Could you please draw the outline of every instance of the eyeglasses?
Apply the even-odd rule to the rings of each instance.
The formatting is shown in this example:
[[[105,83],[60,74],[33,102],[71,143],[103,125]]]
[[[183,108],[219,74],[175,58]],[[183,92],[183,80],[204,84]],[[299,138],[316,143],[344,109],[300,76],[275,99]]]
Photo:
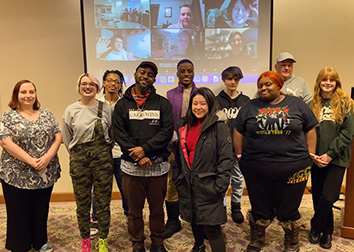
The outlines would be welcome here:
[[[81,87],[86,87],[88,85],[90,87],[95,87],[100,85],[97,84],[92,82],[86,83],[88,82],[83,82],[79,84]]]
[[[106,79],[106,82],[110,84],[113,83],[118,84],[116,85],[123,83],[119,80]]]

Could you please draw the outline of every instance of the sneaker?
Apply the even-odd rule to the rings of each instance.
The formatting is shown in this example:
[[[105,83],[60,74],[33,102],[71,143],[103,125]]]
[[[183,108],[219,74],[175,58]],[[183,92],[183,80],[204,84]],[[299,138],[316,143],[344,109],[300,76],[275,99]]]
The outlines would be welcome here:
[[[93,239],[97,236],[98,232],[98,229],[93,227],[91,227],[90,230],[90,238]]]
[[[99,238],[98,244],[99,252],[108,252],[108,242],[107,238],[105,239]],[[97,243],[96,246],[97,248]]]
[[[205,252],[205,250],[206,252],[205,247],[206,249],[205,244],[203,244],[199,246],[198,245],[194,245],[194,246],[190,252]]]
[[[332,238],[331,234],[323,234],[321,238],[320,239],[320,246],[325,249],[330,249],[332,246]]]
[[[158,246],[151,244],[150,251],[151,252],[168,252],[164,246],[163,244]]]
[[[317,232],[313,229],[311,229],[308,236],[308,241],[309,239],[310,243],[314,244],[318,244],[320,242],[321,236],[319,233],[315,233]]]
[[[53,248],[49,245],[47,243],[45,244],[40,248],[39,252],[52,252],[53,250]]]
[[[83,239],[81,240],[81,244],[80,246],[81,252],[91,252],[91,239],[89,238],[85,239]]]

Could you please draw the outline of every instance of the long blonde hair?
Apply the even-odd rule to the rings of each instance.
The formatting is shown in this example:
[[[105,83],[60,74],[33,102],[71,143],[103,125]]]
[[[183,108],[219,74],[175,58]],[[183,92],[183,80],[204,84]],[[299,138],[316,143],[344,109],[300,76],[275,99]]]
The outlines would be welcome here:
[[[354,102],[349,95],[343,92],[341,82],[339,76],[337,72],[334,68],[327,66],[322,69],[317,76],[315,85],[314,90],[314,94],[313,99],[311,103],[311,108],[320,123],[321,118],[322,104],[323,98],[321,94],[320,84],[322,80],[326,80],[328,78],[336,82],[336,86],[333,93],[333,96],[330,102],[330,105],[333,112],[333,116],[336,124],[342,124],[344,119],[345,115],[354,110]]]

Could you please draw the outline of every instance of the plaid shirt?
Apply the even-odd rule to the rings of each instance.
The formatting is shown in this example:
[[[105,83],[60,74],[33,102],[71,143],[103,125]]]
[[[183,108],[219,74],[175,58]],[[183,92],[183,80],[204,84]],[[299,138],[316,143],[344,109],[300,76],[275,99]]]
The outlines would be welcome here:
[[[166,161],[162,162],[153,162],[153,165],[147,168],[143,168],[141,167],[136,163],[135,163],[122,159],[121,166],[121,170],[125,173],[132,176],[143,177],[148,177],[161,176],[169,172],[170,166],[169,162]]]

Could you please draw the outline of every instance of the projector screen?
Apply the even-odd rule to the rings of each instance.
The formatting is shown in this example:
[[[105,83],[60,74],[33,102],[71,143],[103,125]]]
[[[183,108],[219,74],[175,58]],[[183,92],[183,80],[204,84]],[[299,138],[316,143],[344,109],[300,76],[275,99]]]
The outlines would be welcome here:
[[[179,60],[186,58],[190,59],[194,64],[195,72],[194,82],[199,86],[208,86],[216,93],[223,88],[220,75],[223,69],[229,66],[239,66],[244,74],[239,87],[245,94],[253,97],[256,89],[255,83],[259,74],[269,69],[271,42],[271,8],[272,0],[171,0],[93,0],[83,0],[83,16],[84,24],[86,65],[87,71],[101,78],[106,70],[118,69],[124,74],[127,85],[134,83],[134,73],[137,66],[143,60],[153,61],[158,67],[159,72],[155,82],[155,86],[160,94],[165,94],[167,90],[176,86],[176,66]]]

